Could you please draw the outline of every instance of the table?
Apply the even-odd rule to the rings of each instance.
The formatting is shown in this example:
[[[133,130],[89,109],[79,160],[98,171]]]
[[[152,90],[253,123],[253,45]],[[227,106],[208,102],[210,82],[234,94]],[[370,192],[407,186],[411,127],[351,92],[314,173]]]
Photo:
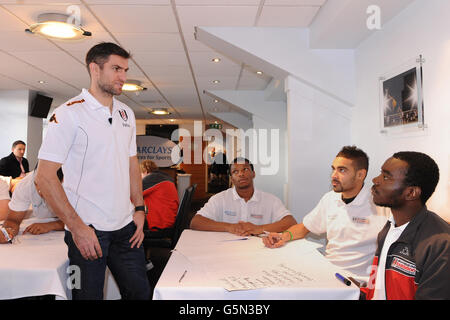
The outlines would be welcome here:
[[[55,231],[45,234],[38,235],[22,234],[25,228],[33,223],[50,221],[53,219],[40,219],[33,218],[23,220],[19,233],[12,244],[0,244],[0,299],[12,299],[24,297],[48,295],[55,295],[57,299],[71,299],[71,291],[67,283],[68,278],[73,272],[69,268],[69,261],[67,255],[67,247],[64,241],[64,231]],[[108,269],[105,278],[104,298],[108,300],[113,299],[120,299],[120,293],[114,279]]]
[[[359,289],[354,284],[347,286],[335,278],[335,272],[346,273],[332,264],[318,252],[317,248],[322,245],[306,240],[298,240],[287,243],[284,247],[276,249],[269,249],[264,246],[260,237],[249,237],[245,240],[229,233],[185,230],[182,234],[155,288],[153,296],[154,300],[296,300],[304,299],[323,300],[355,300],[359,298]],[[274,272],[280,276],[280,269],[286,270],[300,281],[293,281],[281,279],[279,283],[268,285],[271,279],[259,281],[268,274],[272,278]],[[255,285],[255,289],[243,290],[229,285],[230,281],[247,281],[244,286],[250,283],[249,287]],[[258,281],[266,283],[260,286]]]

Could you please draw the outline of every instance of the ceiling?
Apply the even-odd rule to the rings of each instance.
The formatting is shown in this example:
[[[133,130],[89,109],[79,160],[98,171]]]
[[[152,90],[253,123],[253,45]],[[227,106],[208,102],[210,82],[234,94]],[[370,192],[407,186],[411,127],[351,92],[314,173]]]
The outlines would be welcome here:
[[[124,93],[118,98],[133,109],[138,119],[149,119],[149,122],[169,123],[169,119],[175,119],[175,123],[188,120],[204,120],[208,122],[217,120],[208,113],[228,112],[230,107],[225,103],[215,102],[213,97],[204,94],[204,90],[263,90],[271,80],[270,75],[258,75],[252,67],[230,59],[194,39],[194,26],[299,27],[308,27],[326,0],[111,0],[82,0],[76,1],[54,0],[0,0],[0,90],[13,90],[30,89],[54,97],[54,105],[58,105],[78,94],[85,87],[89,87],[89,79],[84,63],[85,55],[90,47],[101,41],[115,42],[132,53],[128,78],[141,81],[148,90],[137,93]],[[92,33],[92,37],[79,41],[64,41],[50,40],[23,31],[37,21],[38,14],[51,12],[64,13],[70,5],[77,5],[80,10],[82,27]],[[167,107],[172,114],[168,116],[154,116],[147,112],[154,107]],[[218,64],[211,61],[216,57],[222,59]],[[212,80],[220,80],[217,85]]]

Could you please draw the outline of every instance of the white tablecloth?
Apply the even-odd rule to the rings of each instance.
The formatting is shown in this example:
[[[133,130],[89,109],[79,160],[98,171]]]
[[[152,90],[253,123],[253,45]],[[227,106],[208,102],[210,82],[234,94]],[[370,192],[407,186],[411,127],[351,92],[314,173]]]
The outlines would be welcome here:
[[[332,264],[317,251],[318,244],[305,240],[299,240],[290,242],[282,248],[274,249],[266,248],[259,237],[250,237],[246,240],[241,240],[237,237],[228,233],[185,230],[182,235],[165,268],[154,290],[153,300],[180,300],[184,299],[197,300],[260,300],[332,299],[336,300],[359,299],[359,289],[355,285],[347,286],[335,278],[335,272],[345,273]],[[278,285],[248,290],[226,290],[220,279],[227,276],[244,278],[256,274],[265,268],[269,270],[274,269],[280,262],[296,272],[306,275],[307,281],[286,286]]]
[[[67,280],[72,272],[68,270],[69,262],[67,255],[67,247],[64,241],[64,231],[55,231],[45,234],[38,235],[22,234],[23,230],[32,223],[49,221],[32,218],[24,220],[21,225],[19,234],[12,244],[0,244],[0,299],[12,299],[32,296],[51,295],[55,295],[57,299],[71,299],[71,292],[67,284]],[[116,283],[108,269],[107,271],[105,281],[104,295],[105,299],[120,299],[120,294]]]

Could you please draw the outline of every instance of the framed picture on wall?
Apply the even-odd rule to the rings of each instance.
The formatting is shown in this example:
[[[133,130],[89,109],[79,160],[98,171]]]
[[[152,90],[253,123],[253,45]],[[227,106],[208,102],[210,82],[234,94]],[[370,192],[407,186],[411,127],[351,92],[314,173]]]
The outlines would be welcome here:
[[[407,129],[425,129],[424,120],[424,110],[423,87],[422,66],[423,60],[421,56],[414,62],[416,63],[404,65],[391,73],[384,76],[380,77],[380,120],[382,133],[395,132],[403,132]]]

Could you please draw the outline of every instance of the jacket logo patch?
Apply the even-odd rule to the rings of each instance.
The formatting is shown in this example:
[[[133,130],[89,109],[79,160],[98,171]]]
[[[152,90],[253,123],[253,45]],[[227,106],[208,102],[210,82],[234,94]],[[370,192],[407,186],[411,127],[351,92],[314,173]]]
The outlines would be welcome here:
[[[404,247],[400,253],[401,254],[407,256],[409,256],[409,251],[408,247]]]
[[[410,275],[415,276],[416,272],[416,266],[413,264],[407,262],[399,258],[395,257],[392,262],[391,267],[392,267],[399,270],[404,272]]]
[[[49,122],[55,122],[57,125],[58,122],[54,113],[49,120]]]
[[[128,120],[128,116],[125,110],[121,109],[123,110],[119,110],[119,113],[121,117],[124,121],[127,121]]]

